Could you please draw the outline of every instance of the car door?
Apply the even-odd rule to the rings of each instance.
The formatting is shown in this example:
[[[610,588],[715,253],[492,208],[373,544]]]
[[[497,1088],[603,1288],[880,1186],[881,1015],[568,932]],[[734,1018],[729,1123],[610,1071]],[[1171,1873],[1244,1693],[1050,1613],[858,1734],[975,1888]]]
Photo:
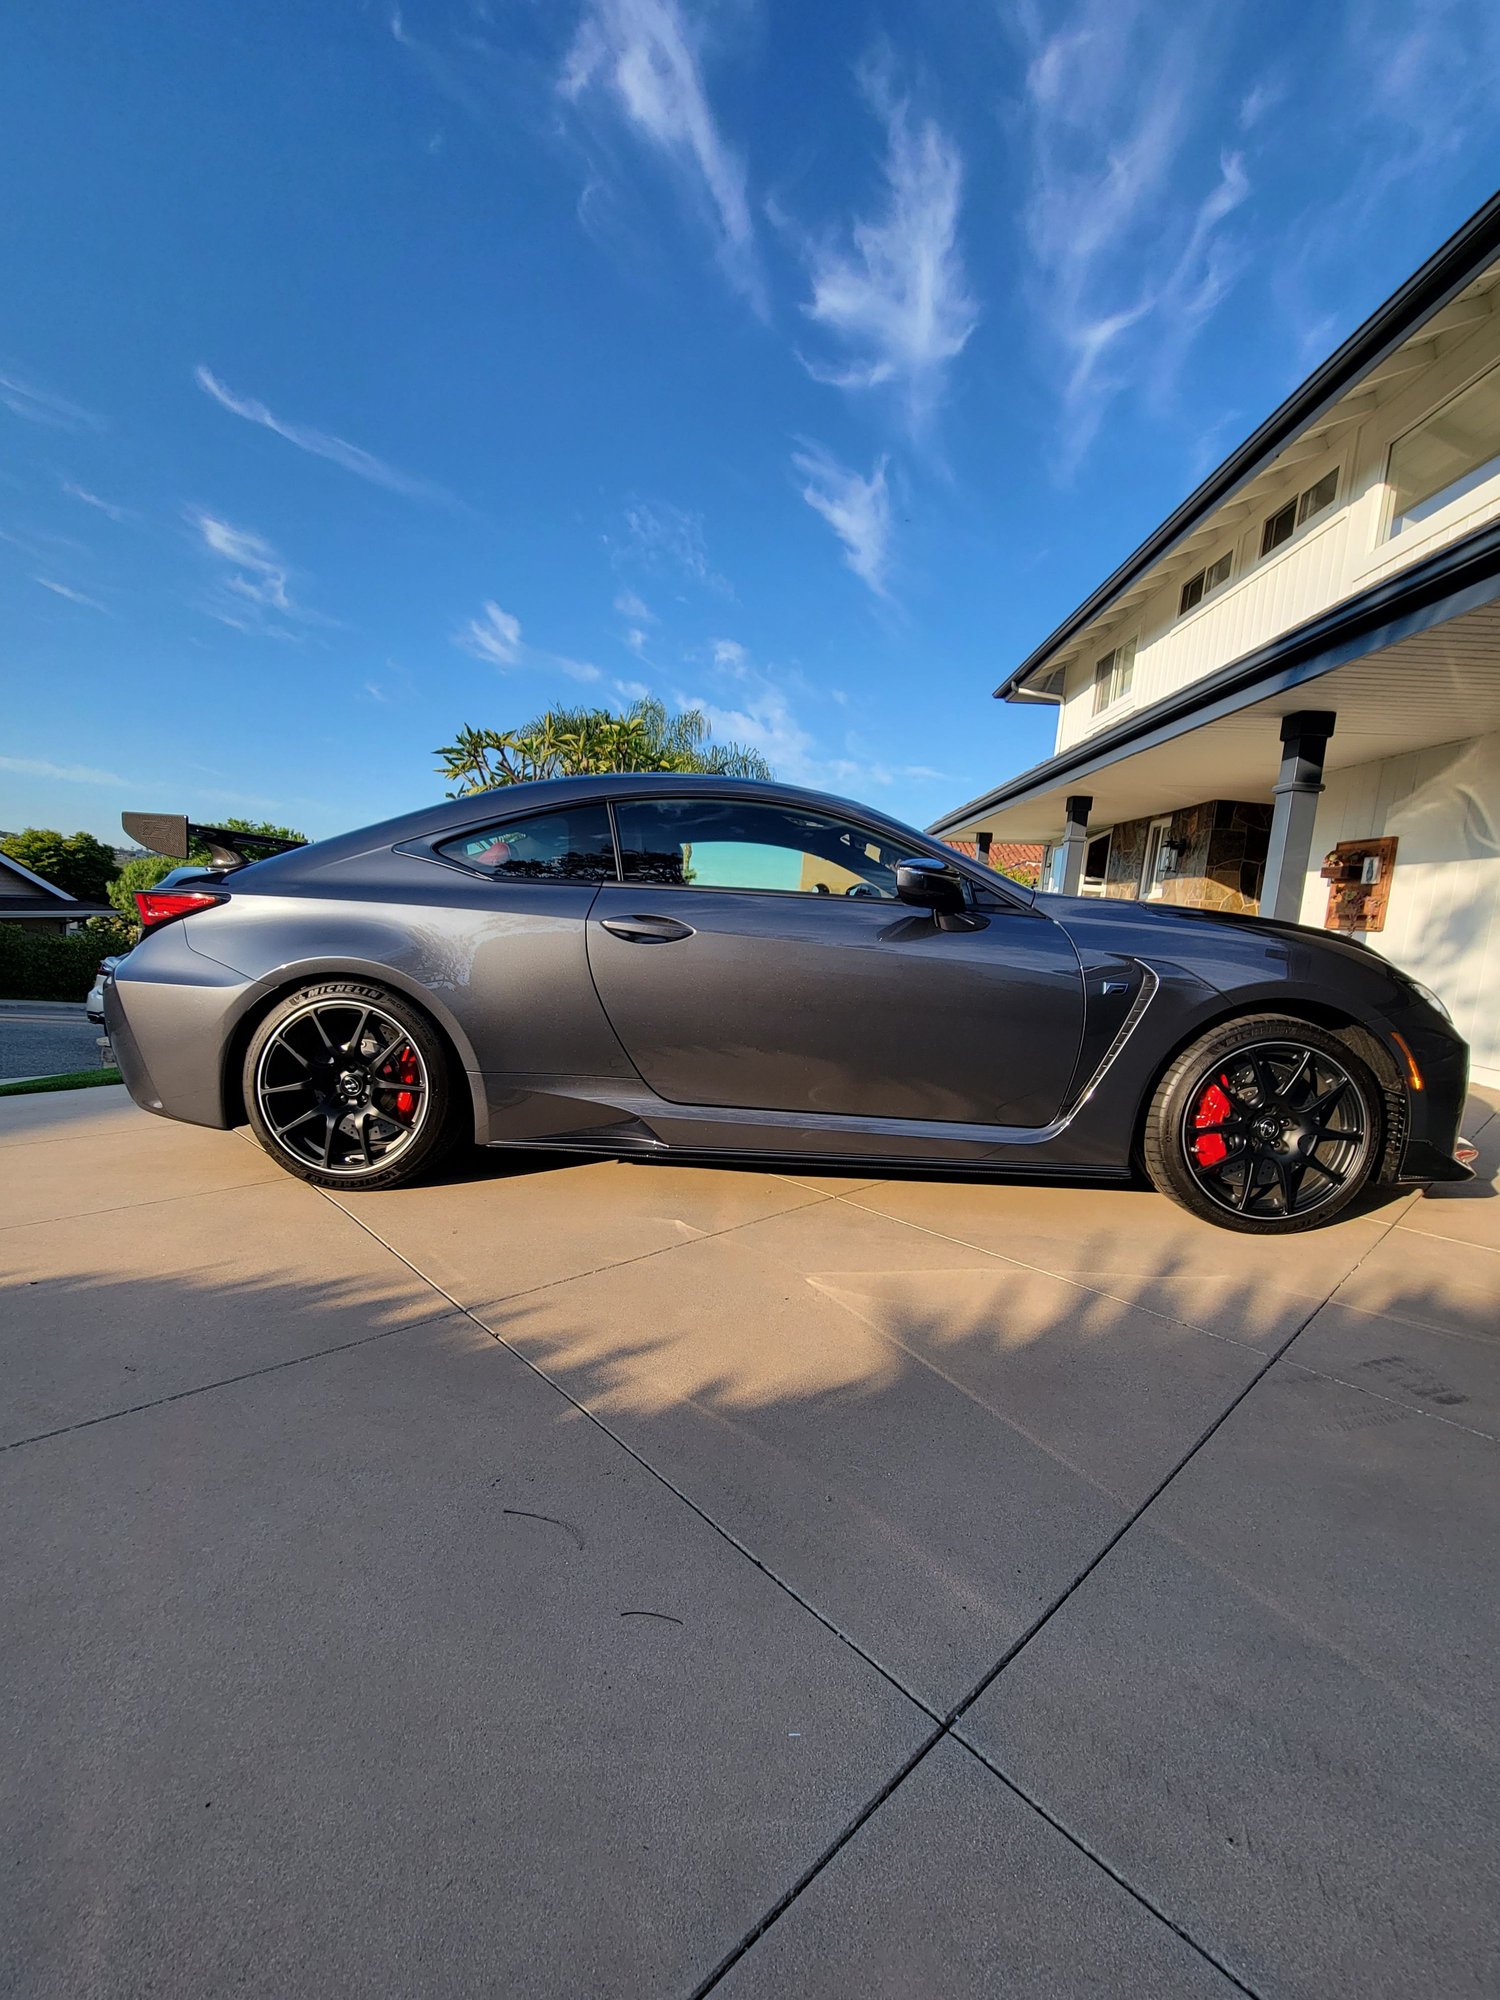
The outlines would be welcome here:
[[[897,836],[801,805],[752,798],[656,797],[614,802],[623,881],[600,889],[587,923],[589,964],[611,1024],[647,1084],[668,1102],[847,1116],[1037,1126],[1057,1112],[1076,1063],[1083,1005],[1078,957],[1062,929],[1018,900],[982,897],[963,915],[939,916],[896,900],[895,864],[910,853]]]
[[[631,1077],[631,1067],[608,1023],[589,974],[584,924],[600,883],[617,879],[609,809],[602,800],[580,800],[506,817],[500,800],[487,819],[433,841],[415,841],[406,852],[448,863],[446,869],[418,868],[409,885],[416,904],[408,925],[410,955],[404,962],[454,1010],[469,1038],[483,1075],[515,1081],[540,1076]]]

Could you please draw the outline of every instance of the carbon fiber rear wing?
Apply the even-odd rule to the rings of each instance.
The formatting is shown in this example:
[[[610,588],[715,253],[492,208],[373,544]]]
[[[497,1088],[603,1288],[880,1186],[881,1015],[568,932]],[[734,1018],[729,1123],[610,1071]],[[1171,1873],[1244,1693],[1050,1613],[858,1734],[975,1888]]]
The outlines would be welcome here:
[[[138,845],[167,858],[188,861],[195,842],[207,848],[213,868],[234,869],[266,856],[294,850],[307,842],[194,823],[182,815],[127,812],[121,815],[122,828]]]

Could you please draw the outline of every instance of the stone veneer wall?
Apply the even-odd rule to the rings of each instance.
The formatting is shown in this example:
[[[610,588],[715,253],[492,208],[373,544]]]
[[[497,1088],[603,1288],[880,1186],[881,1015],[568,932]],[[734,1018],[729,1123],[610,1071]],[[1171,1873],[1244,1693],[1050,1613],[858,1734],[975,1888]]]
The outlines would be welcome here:
[[[1177,870],[1165,881],[1160,901],[1194,907],[1256,913],[1267,851],[1272,809],[1268,804],[1212,800],[1173,813],[1169,838],[1183,850]],[[1143,818],[1114,826],[1104,894],[1121,899],[1138,898],[1151,820]]]

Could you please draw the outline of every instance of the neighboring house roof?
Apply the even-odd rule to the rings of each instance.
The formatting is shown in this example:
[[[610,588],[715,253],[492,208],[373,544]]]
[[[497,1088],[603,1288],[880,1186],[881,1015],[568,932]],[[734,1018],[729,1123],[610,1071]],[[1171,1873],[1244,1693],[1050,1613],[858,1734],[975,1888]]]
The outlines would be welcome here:
[[[0,899],[4,898],[5,888],[4,871],[8,871],[44,892],[46,896],[67,904],[74,904],[77,900],[72,895],[28,868],[18,860],[0,851]],[[36,899],[26,898],[30,902]]]
[[[56,920],[77,921],[94,916],[107,916],[117,914],[109,904],[85,903],[28,868],[14,857],[0,852],[0,922]]]
[[[993,691],[997,698],[1009,698],[1032,673],[1100,614],[1213,510],[1266,467],[1293,440],[1500,256],[1500,193],[1492,197],[1248,437],[1150,536]]]
[[[1214,672],[1090,734],[999,787],[944,815],[927,830],[942,839],[946,828],[962,826],[1073,778],[1082,785],[1089,773],[1279,693],[1287,693],[1347,663],[1500,597],[1500,523],[1492,523],[1318,615]]]
[[[991,843],[987,858],[990,866],[998,870],[1011,868],[1040,871],[1045,849],[1042,843],[1000,841]],[[971,859],[979,859],[977,840],[955,839],[945,843]]]

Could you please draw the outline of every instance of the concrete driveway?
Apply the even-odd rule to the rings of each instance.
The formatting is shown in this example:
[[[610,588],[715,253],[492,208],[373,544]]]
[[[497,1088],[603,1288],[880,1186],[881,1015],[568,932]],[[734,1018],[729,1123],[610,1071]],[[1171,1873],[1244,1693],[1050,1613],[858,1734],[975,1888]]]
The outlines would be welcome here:
[[[247,1139],[153,1121],[108,1089],[0,1103],[3,1292],[5,1904],[0,1989],[21,1996],[372,1995],[945,1996],[1491,1996],[1500,1991],[1495,1551],[1500,1547],[1500,1209],[1493,1186],[1390,1200],[1331,1230],[1272,1245],[1211,1230],[1148,1194],[479,1156],[430,1188],[334,1201],[280,1174]],[[1470,1118],[1488,1177],[1500,1172],[1500,1122],[1489,1099]]]

